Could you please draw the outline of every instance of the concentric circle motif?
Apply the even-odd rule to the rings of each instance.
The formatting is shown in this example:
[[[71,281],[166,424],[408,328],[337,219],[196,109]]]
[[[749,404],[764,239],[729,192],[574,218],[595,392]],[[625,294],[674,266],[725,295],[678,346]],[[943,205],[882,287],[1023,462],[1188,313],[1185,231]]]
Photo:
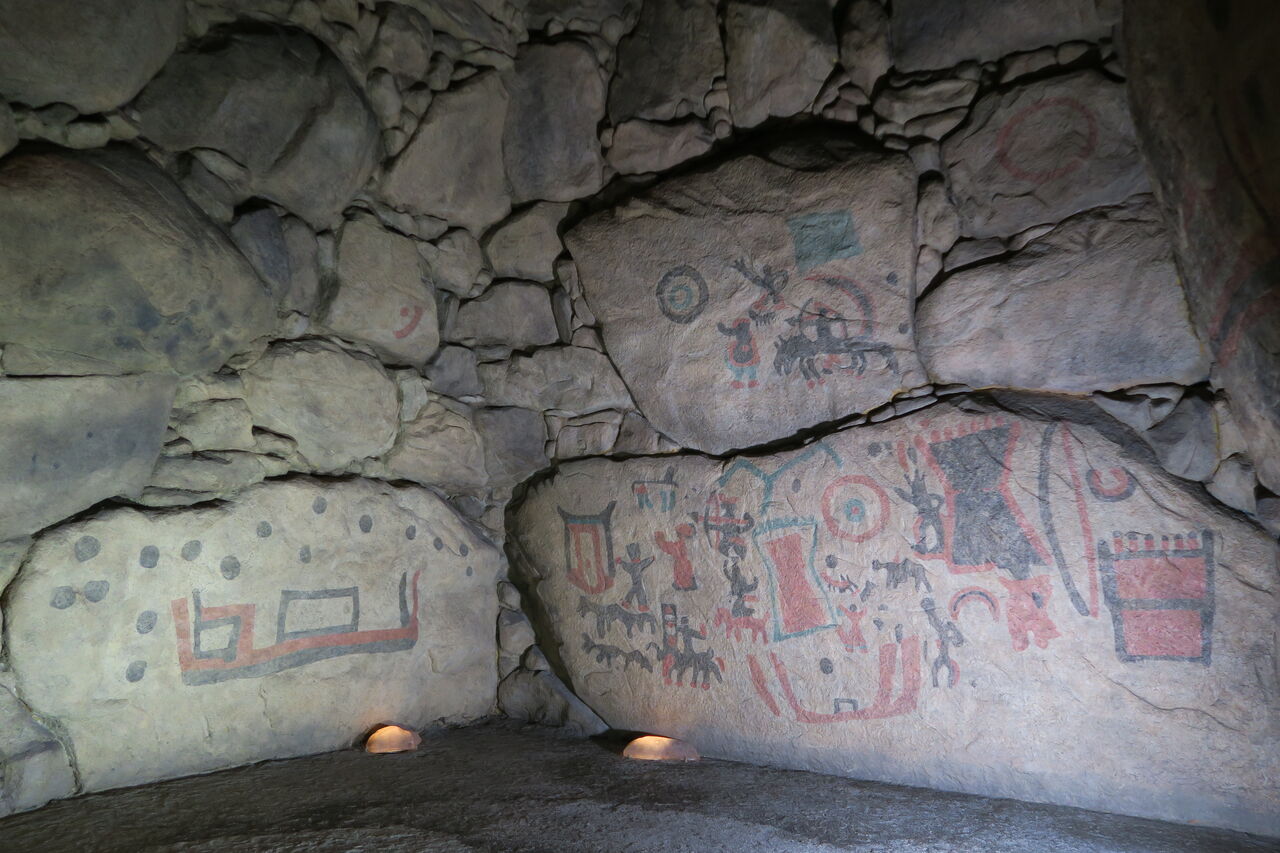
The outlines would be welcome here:
[[[824,520],[828,530],[835,536],[851,542],[863,542],[878,534],[886,525],[889,513],[889,504],[887,494],[881,486],[869,478],[857,475],[847,475],[839,478],[830,483],[823,492],[822,509]]]
[[[669,320],[681,324],[690,324],[702,314],[708,301],[709,293],[705,280],[697,270],[688,265],[680,265],[668,271],[659,282],[656,289],[656,296],[660,310]]]

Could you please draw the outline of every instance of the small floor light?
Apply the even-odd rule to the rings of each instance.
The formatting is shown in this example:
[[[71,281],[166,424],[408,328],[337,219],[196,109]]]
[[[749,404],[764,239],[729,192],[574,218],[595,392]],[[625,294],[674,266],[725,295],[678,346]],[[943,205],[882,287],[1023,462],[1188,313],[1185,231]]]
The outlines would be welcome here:
[[[628,758],[642,760],[689,761],[697,761],[700,757],[697,751],[692,745],[677,739],[661,736],[648,735],[637,738],[629,743],[623,751],[623,756]]]
[[[421,738],[417,732],[395,725],[387,725],[378,728],[368,737],[365,746],[366,752],[374,754],[383,754],[413,751],[417,749],[421,742]]]

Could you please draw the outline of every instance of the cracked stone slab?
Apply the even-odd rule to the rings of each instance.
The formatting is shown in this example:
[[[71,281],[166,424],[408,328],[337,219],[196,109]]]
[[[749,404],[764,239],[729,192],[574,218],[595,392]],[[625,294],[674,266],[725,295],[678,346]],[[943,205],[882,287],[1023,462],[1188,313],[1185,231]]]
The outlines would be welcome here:
[[[1278,744],[1270,735],[1280,710],[1280,692],[1268,674],[1277,655],[1274,627],[1280,617],[1276,542],[1193,486],[1163,471],[1126,431],[1095,417],[1096,425],[1015,414],[962,397],[884,423],[848,428],[789,453],[716,459],[695,455],[569,462],[532,488],[509,528],[515,570],[552,631],[539,644],[562,663],[575,693],[616,729],[658,732],[693,742],[704,755],[989,795],[1017,797],[1276,834]]]
[[[469,721],[489,713],[496,687],[496,583],[501,558],[496,548],[473,534],[442,500],[424,489],[360,480],[332,482],[304,478],[254,487],[223,507],[158,513],[120,508],[42,535],[8,595],[9,654],[22,696],[36,712],[57,718],[73,746],[84,790],[95,791],[257,761],[345,748],[388,719],[418,729],[437,719]]]
[[[738,157],[711,169],[665,181],[624,205],[594,215],[565,235],[590,306],[601,325],[604,342],[646,419],[682,446],[714,453],[780,439],[799,430],[880,406],[900,390],[923,383],[912,334],[916,174],[905,156],[866,153],[833,143],[804,145]]]
[[[949,276],[921,300],[916,316],[921,357],[935,381],[981,387],[1001,387],[1079,393],[1161,383],[1191,385],[1209,378],[1209,356],[1193,331],[1166,230],[1155,208],[1150,207],[1070,220],[1005,261],[980,265]]]

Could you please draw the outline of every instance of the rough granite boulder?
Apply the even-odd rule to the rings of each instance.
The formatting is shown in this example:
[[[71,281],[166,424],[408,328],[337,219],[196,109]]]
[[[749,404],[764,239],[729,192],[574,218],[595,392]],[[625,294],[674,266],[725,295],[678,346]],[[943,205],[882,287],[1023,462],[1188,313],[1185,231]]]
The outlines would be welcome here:
[[[170,151],[212,149],[227,156],[246,171],[242,195],[270,198],[320,229],[332,225],[343,208],[370,177],[381,152],[377,121],[338,59],[316,40],[302,32],[279,30],[268,32],[221,32],[175,56],[135,103],[144,135]]]
[[[470,531],[442,500],[426,490],[361,480],[329,482],[304,478],[256,487],[223,507],[160,513],[120,508],[42,535],[8,595],[9,655],[21,697],[42,718],[54,720],[74,752],[81,788],[94,791],[263,760],[344,748],[360,740],[376,724],[392,720],[416,729],[440,719],[464,723],[489,713],[496,688],[494,623],[500,552]]]
[[[1271,676],[1280,606],[1276,542],[1159,467],[1130,435],[1119,445],[1098,427],[1013,414],[971,399],[958,406],[942,403],[893,421],[836,432],[798,451],[747,458],[662,457],[568,463],[532,489],[513,519],[509,545],[549,633],[540,638],[542,649],[561,662],[575,692],[614,729],[652,731],[687,740],[705,755],[982,794],[1036,800],[1277,834],[1280,692]]]
[[[963,235],[973,237],[1009,236],[1039,224],[1054,223],[1092,207],[1121,203],[1135,194],[1149,191],[1147,176],[1141,160],[1124,87],[1095,71],[1081,71],[986,95],[975,104],[969,122],[943,142],[942,154],[951,190],[961,217]]]
[[[1193,331],[1164,224],[1150,206],[1071,219],[1008,259],[971,267],[947,278],[920,301],[916,316],[920,356],[934,382],[1077,393],[1159,383],[1195,384],[1209,378],[1209,357]]]
[[[13,374],[108,374],[146,371],[191,374],[215,371],[233,354],[270,329],[275,314],[269,294],[249,264],[224,235],[184,197],[176,185],[138,153],[112,148],[93,152],[18,151],[0,163],[0,317],[0,345],[4,346],[4,371]]]
[[[601,187],[603,162],[597,128],[605,113],[606,79],[593,51],[585,44],[574,40],[522,47],[513,66],[503,79],[510,98],[502,139],[505,167],[511,186],[513,204],[531,200],[570,201],[593,193]]]
[[[607,114],[614,125],[628,118],[667,120],[689,114],[706,115],[704,96],[711,90],[714,80],[726,72],[715,0],[647,0],[643,3],[636,27],[619,43],[617,51],[617,70],[610,84]]]
[[[338,243],[337,288],[323,315],[322,323],[341,338],[369,344],[384,362],[420,366],[434,354],[440,342],[434,289],[431,283],[426,260],[419,253],[415,241],[364,220],[354,220],[345,225]]]
[[[1111,27],[1120,19],[1120,0],[895,0],[892,18],[892,39],[895,64],[900,71],[948,68],[966,60],[987,61],[999,60],[1009,54],[1078,40],[1095,41],[1110,34]]]
[[[605,345],[652,426],[684,446],[714,453],[783,438],[799,430],[876,407],[925,380],[915,355],[911,323],[915,251],[915,172],[906,156],[865,153],[830,143],[741,156],[708,170],[663,182],[620,207],[590,217],[565,235],[588,301],[602,328]]]
[[[598,351],[582,347],[565,346],[540,349],[528,356],[514,356],[507,361],[479,364],[478,372],[486,400],[495,406],[513,406],[537,410],[552,410],[574,414],[582,414],[609,409],[631,409],[631,397],[608,357]]]
[[[364,458],[377,456],[390,449],[395,439],[399,422],[399,405],[396,387],[380,364],[368,356],[352,354],[328,342],[314,340],[297,343],[277,343],[260,360],[243,373],[245,399],[256,425],[293,441],[312,472],[340,472]]]
[[[165,63],[181,38],[186,18],[183,0],[112,0],[108,3],[87,3],[82,0],[0,0],[0,98],[37,107],[57,103],[68,104],[83,113],[105,112],[129,101]]]
[[[415,135],[388,171],[382,183],[382,196],[393,206],[413,213],[436,216],[479,235],[486,227],[503,219],[510,209],[511,201],[503,163],[503,135],[509,98],[498,73],[488,72],[476,75],[455,88],[436,96]]]
[[[176,384],[172,376],[139,376],[26,379],[0,378],[0,541],[26,535],[115,495],[137,495],[147,483],[161,449]]]
[[[832,71],[838,56],[829,0],[787,0],[783,2],[760,3],[749,0],[730,0],[725,7],[725,27],[727,62],[727,85],[735,124],[740,127],[754,127],[772,116],[790,116],[807,109]]]

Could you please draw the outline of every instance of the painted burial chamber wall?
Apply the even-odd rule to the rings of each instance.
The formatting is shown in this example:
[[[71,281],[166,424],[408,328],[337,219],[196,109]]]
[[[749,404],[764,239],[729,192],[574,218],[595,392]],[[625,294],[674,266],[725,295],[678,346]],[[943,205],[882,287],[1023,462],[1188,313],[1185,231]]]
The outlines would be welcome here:
[[[1280,26],[1264,0],[1187,5],[1177,16],[1156,0],[402,0],[121,0],[108,4],[0,1],[0,816],[65,796],[356,744],[375,724],[457,725],[498,713],[590,734],[610,727],[688,737],[704,755],[1280,834],[1277,536],[1280,532],[1280,78],[1269,56]]]

